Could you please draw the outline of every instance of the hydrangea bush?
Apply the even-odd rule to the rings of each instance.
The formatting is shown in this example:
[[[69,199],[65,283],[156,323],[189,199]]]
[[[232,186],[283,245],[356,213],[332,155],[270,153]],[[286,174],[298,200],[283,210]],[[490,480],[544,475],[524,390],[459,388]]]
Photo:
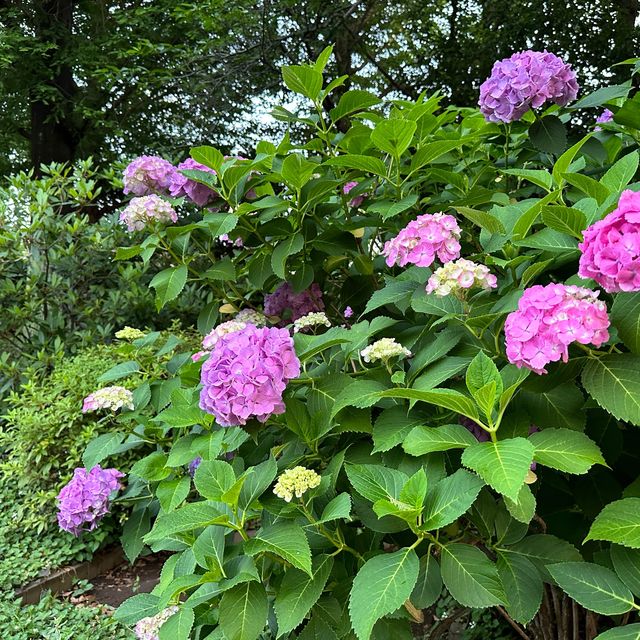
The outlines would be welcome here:
[[[293,127],[279,145],[261,141],[252,160],[227,158],[214,147],[199,147],[174,171],[208,190],[207,200],[187,191],[174,204],[181,222],[149,225],[138,248],[118,257],[130,259],[165,251],[174,262],[153,280],[158,309],[192,285],[203,299],[197,327],[207,346],[173,366],[172,386],[141,409],[119,414],[113,452],[131,431],[156,449],[127,470],[121,502],[133,504],[122,540],[131,561],[147,550],[172,552],[153,593],[136,595],[121,606],[115,617],[133,625],[178,607],[159,629],[159,640],[288,638],[407,639],[443,591],[464,609],[493,607],[527,638],[547,640],[563,628],[574,637],[619,640],[637,635],[640,588],[640,287],[636,279],[640,225],[637,94],[630,96],[631,84],[603,89],[576,102],[577,80],[566,63],[549,53],[524,52],[497,64],[479,96],[482,110],[441,107],[439,97],[385,101],[363,90],[343,90],[332,111],[324,111],[325,97],[346,81],[345,77],[326,84],[323,72],[331,48],[314,63],[283,68],[284,83],[305,101],[297,114],[278,107],[273,114]],[[600,130],[568,129],[574,109],[601,109],[605,104],[614,117]],[[105,440],[90,462],[105,464],[113,448]],[[141,184],[164,183],[135,174]]]

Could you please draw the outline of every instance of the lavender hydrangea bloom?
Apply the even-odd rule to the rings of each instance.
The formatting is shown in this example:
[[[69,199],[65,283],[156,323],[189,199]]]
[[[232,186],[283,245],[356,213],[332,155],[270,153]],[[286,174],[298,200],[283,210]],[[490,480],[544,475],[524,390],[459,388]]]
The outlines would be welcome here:
[[[198,456],[189,462],[188,467],[188,471],[189,475],[193,478],[196,472],[202,461],[202,456]]]
[[[200,407],[214,416],[221,426],[245,425],[248,419],[254,417],[263,422],[272,414],[279,414],[285,411],[282,394],[289,380],[297,377],[300,373],[300,363],[295,353],[292,339],[286,329],[270,328],[259,328],[249,324],[244,329],[221,336],[214,346],[201,371],[202,390],[200,396]]]
[[[187,196],[196,204],[200,206],[204,206],[217,197],[217,192],[203,184],[197,182],[188,178],[179,172],[181,170],[198,170],[210,173],[215,175],[216,171],[190,158],[189,158],[178,165],[177,169],[174,173],[172,179],[169,189],[172,196],[177,197]]]
[[[170,185],[175,174],[175,168],[171,163],[158,156],[141,156],[133,161],[126,167],[123,177],[124,188],[123,190],[125,194],[131,193],[136,196],[144,196],[156,193],[168,195]]]
[[[495,63],[490,76],[480,87],[479,107],[486,119],[491,122],[510,122],[519,120],[528,110],[538,108],[548,101],[564,106],[575,99],[579,89],[574,71],[557,56],[546,51],[541,52],[531,51],[523,51]]]
[[[613,112],[608,109],[604,109],[604,111],[597,117],[596,122],[597,123],[607,123],[612,121],[614,116]]]
[[[133,198],[128,205],[121,213],[119,217],[120,222],[126,225],[129,232],[140,231],[153,222],[168,224],[177,222],[178,218],[177,214],[170,203],[156,195],[150,195]]]
[[[322,291],[317,283],[313,283],[309,289],[295,293],[290,283],[285,282],[274,292],[265,296],[264,305],[264,313],[268,316],[276,316],[282,318],[278,326],[285,326],[288,322],[292,322],[310,313],[324,311],[325,307],[322,296]]]
[[[58,521],[60,528],[77,536],[84,531],[91,531],[95,529],[100,521],[109,511],[111,495],[122,487],[118,479],[125,476],[116,469],[102,469],[100,465],[96,465],[89,471],[83,468],[76,468],[73,477],[69,483],[62,488],[57,498],[59,504]]]

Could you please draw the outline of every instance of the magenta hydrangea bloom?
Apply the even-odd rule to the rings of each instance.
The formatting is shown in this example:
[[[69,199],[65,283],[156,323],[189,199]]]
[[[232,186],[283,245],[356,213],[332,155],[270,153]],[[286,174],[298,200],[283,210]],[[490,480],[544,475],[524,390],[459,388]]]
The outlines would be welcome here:
[[[282,394],[289,380],[297,377],[300,373],[300,363],[294,351],[293,340],[286,329],[270,328],[258,328],[249,323],[244,329],[222,335],[213,348],[201,371],[202,390],[200,396],[200,408],[213,415],[221,426],[243,425],[252,417],[264,422],[271,414],[279,414],[285,411]]]
[[[562,360],[568,362],[568,347],[571,343],[590,344],[599,347],[609,339],[608,328],[610,324],[605,303],[597,299],[599,293],[581,287],[558,284],[550,284],[545,286],[537,285],[525,290],[519,301],[517,310],[509,314],[505,322],[506,352],[509,361],[519,367],[526,367],[539,374],[547,373],[545,367],[548,363]]]
[[[461,231],[454,216],[439,212],[434,214],[424,214],[419,216],[398,233],[396,237],[386,242],[382,253],[386,256],[386,264],[392,267],[395,263],[402,267],[409,263],[419,266],[429,267],[437,257],[443,263],[459,258],[461,249],[459,241]]]
[[[546,51],[541,52],[531,51],[524,51],[494,63],[490,77],[481,85],[479,103],[480,109],[487,121],[507,123],[518,120],[530,109],[538,108],[548,101],[564,106],[575,99],[579,89],[575,74],[569,64],[564,63],[560,58]]]
[[[364,201],[367,195],[368,194],[363,194],[353,197],[349,202],[349,206],[355,208],[359,207]],[[345,195],[349,194],[351,190],[358,186],[359,183],[356,181],[348,181],[343,187],[343,192]]]
[[[124,194],[132,193],[136,196],[146,196],[154,193],[168,195],[170,186],[175,173],[175,168],[171,163],[158,156],[141,156],[130,163],[126,168],[123,176]]]
[[[170,192],[172,196],[177,197],[186,196],[199,206],[205,206],[217,197],[217,192],[205,185],[190,179],[179,172],[182,170],[199,170],[215,175],[216,171],[190,158],[178,165],[177,170],[174,172],[170,186]]]
[[[121,213],[119,217],[120,222],[126,225],[129,232],[138,231],[142,231],[150,222],[173,223],[177,222],[178,218],[177,214],[169,202],[156,195],[149,195],[147,196],[137,197],[133,198],[127,206]]]
[[[95,529],[102,518],[108,513],[112,494],[122,488],[119,479],[125,476],[116,469],[102,469],[100,465],[96,465],[89,471],[83,468],[76,468],[73,477],[69,483],[63,487],[57,497],[59,508],[57,519],[60,528],[77,536],[84,531],[91,531]]]
[[[626,190],[620,197],[617,208],[601,220],[588,227],[583,233],[583,242],[578,245],[582,254],[580,258],[578,274],[584,278],[592,278],[608,292],[625,292],[640,291],[640,192]]]
[[[284,326],[288,323],[296,320],[310,313],[324,311],[325,307],[323,300],[321,289],[317,283],[313,283],[309,288],[298,293],[294,292],[292,285],[288,282],[284,282],[271,294],[266,295],[264,301],[264,312],[266,316],[276,316],[281,319],[279,325]]]

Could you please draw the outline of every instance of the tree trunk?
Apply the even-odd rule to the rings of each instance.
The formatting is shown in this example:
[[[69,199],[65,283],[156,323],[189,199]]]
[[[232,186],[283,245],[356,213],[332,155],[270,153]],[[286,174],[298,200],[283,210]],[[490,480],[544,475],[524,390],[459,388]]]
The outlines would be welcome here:
[[[74,98],[78,90],[73,75],[73,71],[65,55],[65,50],[73,34],[73,18],[74,0],[39,0],[35,4],[35,33],[39,44],[47,45],[40,67],[43,71],[42,83],[35,85],[32,91],[30,109],[31,115],[30,143],[32,164],[37,174],[41,164],[48,164],[52,162],[68,162],[74,160],[79,140],[79,131],[74,125]]]

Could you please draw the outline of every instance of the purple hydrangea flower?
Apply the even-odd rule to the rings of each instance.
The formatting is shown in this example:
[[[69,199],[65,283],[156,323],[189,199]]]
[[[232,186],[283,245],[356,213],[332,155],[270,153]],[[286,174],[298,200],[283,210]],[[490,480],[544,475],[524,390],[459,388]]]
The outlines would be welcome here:
[[[131,193],[137,196],[144,196],[154,194],[159,194],[168,195],[170,185],[175,174],[175,168],[171,163],[158,156],[141,156],[130,163],[126,168],[123,175],[124,191],[125,194]]]
[[[245,425],[248,419],[254,417],[263,422],[272,414],[279,414],[285,411],[282,394],[289,380],[297,377],[300,373],[300,363],[294,351],[293,340],[286,329],[270,328],[258,328],[249,324],[244,329],[223,335],[215,344],[201,371],[202,390],[200,396],[200,407],[214,416],[221,426]]]
[[[317,283],[313,283],[309,289],[295,293],[290,283],[285,282],[274,292],[265,296],[264,305],[264,313],[268,316],[276,316],[281,319],[279,325],[284,327],[288,322],[292,322],[310,313],[324,311],[325,308],[322,296],[322,291]]]
[[[344,311],[344,317],[347,318],[347,319],[352,317],[353,315],[353,311],[351,307],[349,306],[347,306]]]
[[[188,157],[188,159],[178,165],[177,170],[174,172],[170,186],[170,192],[172,196],[177,197],[187,196],[196,204],[200,206],[204,206],[217,197],[217,192],[205,185],[190,179],[178,171],[183,170],[199,170],[216,175],[214,170]]]
[[[76,468],[73,477],[69,483],[62,488],[57,498],[59,504],[58,521],[60,528],[77,536],[84,531],[91,531],[95,529],[100,521],[109,511],[111,495],[122,487],[118,479],[125,476],[116,469],[102,469],[100,465],[96,465],[89,471],[83,468]]]
[[[188,471],[189,475],[193,478],[196,472],[202,461],[202,456],[198,456],[189,462],[188,467]]]
[[[557,56],[546,51],[541,52],[527,51],[517,53],[494,64],[490,77],[481,85],[479,103],[481,111],[489,122],[510,122],[519,120],[528,110],[538,108],[548,101],[564,106],[575,99],[579,89],[574,71]]]
[[[349,206],[355,208],[359,207],[363,203],[365,199],[368,194],[365,193],[358,196],[353,197],[349,202]],[[348,181],[343,187],[343,192],[345,195],[349,194],[351,190],[358,186],[359,183],[356,181]]]
[[[613,112],[608,109],[604,109],[604,111],[597,117],[596,122],[597,123],[607,123],[612,121],[614,116]]]
[[[169,202],[156,195],[147,195],[149,196],[136,197],[131,200],[128,205],[121,213],[119,217],[120,222],[126,225],[129,232],[137,231],[141,231],[150,223],[155,222],[167,224],[177,222],[178,218],[177,214]]]

